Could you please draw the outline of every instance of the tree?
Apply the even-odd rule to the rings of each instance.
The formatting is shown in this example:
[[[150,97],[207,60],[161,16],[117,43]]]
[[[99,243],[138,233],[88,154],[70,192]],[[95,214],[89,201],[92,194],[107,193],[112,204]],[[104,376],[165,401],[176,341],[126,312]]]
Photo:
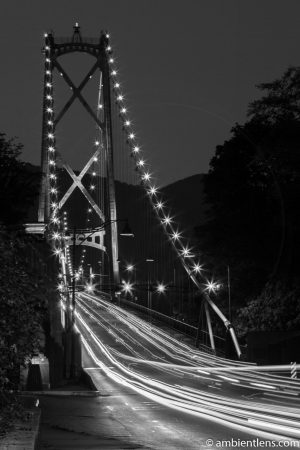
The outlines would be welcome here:
[[[300,222],[298,203],[300,191],[300,68],[289,68],[282,78],[271,83],[266,83],[259,86],[265,95],[250,104],[247,121],[244,125],[236,124],[232,130],[232,137],[222,145],[217,146],[215,154],[210,163],[210,170],[205,179],[205,191],[211,207],[211,214],[207,225],[197,228],[200,244],[206,253],[218,276],[226,264],[231,267],[233,303],[237,306],[244,306],[247,299],[259,296],[267,281],[274,285],[277,279],[296,278],[298,267],[297,262],[300,245],[298,233]]]
[[[39,171],[34,170],[34,167],[19,160],[23,146],[12,139],[7,139],[5,133],[0,133],[0,222],[9,225],[22,223],[26,218],[29,208],[37,197],[41,175]]]
[[[48,279],[44,269],[46,264],[42,254],[38,252],[38,246],[33,237],[26,235],[22,226],[27,214],[28,209],[37,198],[40,175],[38,171],[34,170],[31,166],[22,162],[18,159],[21,153],[22,145],[0,133],[0,434],[8,428],[8,419],[13,417],[19,409],[13,393],[18,386],[20,367],[41,347],[40,338],[44,322],[47,316]]]

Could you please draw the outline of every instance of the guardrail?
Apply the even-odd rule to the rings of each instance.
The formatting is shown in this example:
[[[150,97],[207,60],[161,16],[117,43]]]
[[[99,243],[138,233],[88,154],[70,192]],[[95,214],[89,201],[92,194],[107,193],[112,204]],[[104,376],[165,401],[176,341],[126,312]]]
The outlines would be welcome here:
[[[177,319],[166,315],[155,310],[151,309],[139,304],[120,297],[120,305],[126,306],[139,311],[145,315],[145,319],[149,320],[150,317],[155,319],[167,325],[177,331],[190,338],[194,341],[194,346],[196,343],[198,328],[185,322],[181,321]],[[212,353],[210,346],[205,344],[209,342],[209,336],[208,332],[204,330],[200,330],[200,343],[199,348],[204,351],[208,353]],[[226,339],[219,336],[214,335],[215,343],[218,355],[224,357],[225,353]]]

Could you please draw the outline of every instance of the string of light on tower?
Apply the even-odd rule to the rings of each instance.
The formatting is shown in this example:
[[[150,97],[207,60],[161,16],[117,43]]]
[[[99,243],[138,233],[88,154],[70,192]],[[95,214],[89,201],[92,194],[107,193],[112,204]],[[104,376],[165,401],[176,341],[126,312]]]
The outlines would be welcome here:
[[[162,196],[153,180],[153,174],[150,172],[148,163],[143,156],[141,148],[137,141],[136,133],[134,131],[132,121],[129,117],[124,94],[118,76],[118,71],[115,65],[115,60],[113,57],[113,52],[110,42],[106,48],[107,55],[110,69],[110,77],[112,81],[112,88],[116,102],[119,108],[119,115],[121,120],[122,126],[125,131],[127,137],[126,141],[129,148],[130,156],[134,159],[137,172],[138,172],[141,183],[144,187],[154,210],[177,254],[189,276],[193,279],[198,281],[198,276],[205,281],[205,289],[211,288],[213,281],[209,281],[205,278],[203,267],[199,261],[195,261],[195,256],[192,248],[188,245],[187,241],[174,223],[174,218],[168,212],[165,204],[162,200]],[[158,292],[164,292],[163,284],[159,284]],[[110,35],[106,33],[106,38],[110,40]]]
[[[60,224],[58,202],[58,196],[57,181],[55,148],[54,119],[53,84],[51,53],[51,48],[47,39],[48,35],[45,33],[46,43],[44,48],[45,60],[45,90],[44,88],[45,96],[44,100],[45,110],[45,117],[46,121],[45,125],[46,131],[44,138],[47,139],[47,149],[48,155],[47,159],[48,163],[49,191],[50,213],[50,220],[49,229],[54,253],[59,256],[62,250],[62,236],[60,232]]]

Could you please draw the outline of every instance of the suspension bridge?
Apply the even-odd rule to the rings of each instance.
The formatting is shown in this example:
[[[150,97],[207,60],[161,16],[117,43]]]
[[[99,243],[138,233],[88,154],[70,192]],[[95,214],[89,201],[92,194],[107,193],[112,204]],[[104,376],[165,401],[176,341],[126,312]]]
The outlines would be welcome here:
[[[31,232],[44,235],[51,244],[58,269],[58,280],[60,328],[66,337],[66,376],[74,376],[81,363],[74,355],[80,341],[86,350],[86,367],[99,383],[97,368],[111,380],[161,405],[227,427],[248,435],[274,439],[300,438],[300,429],[296,419],[299,412],[299,382],[282,377],[279,372],[287,367],[262,368],[243,362],[240,346],[231,322],[216,304],[212,295],[218,287],[207,271],[201,252],[176,221],[176,211],[172,211],[157,184],[152,169],[144,156],[143,147],[139,140],[116,63],[116,58],[108,32],[102,32],[99,38],[84,38],[77,23],[71,37],[60,38],[51,33],[45,33],[42,135],[42,182],[40,192],[37,222],[27,227]],[[198,345],[204,336],[211,351],[204,353],[178,340],[157,326],[157,319],[165,323],[186,307],[186,301],[202,303],[202,327],[191,327]],[[231,338],[236,360],[227,360],[218,356],[218,341],[213,328],[217,320]],[[69,59],[85,55],[80,61],[86,70],[80,83],[74,83]],[[78,122],[78,104],[86,117]],[[122,304],[129,305],[136,314],[120,308]],[[73,169],[79,159],[83,162],[80,170]],[[281,410],[276,409],[276,401],[286,406]],[[72,109],[76,104],[75,120],[72,124]],[[87,118],[90,127],[84,127]],[[246,392],[249,397],[239,398]]]

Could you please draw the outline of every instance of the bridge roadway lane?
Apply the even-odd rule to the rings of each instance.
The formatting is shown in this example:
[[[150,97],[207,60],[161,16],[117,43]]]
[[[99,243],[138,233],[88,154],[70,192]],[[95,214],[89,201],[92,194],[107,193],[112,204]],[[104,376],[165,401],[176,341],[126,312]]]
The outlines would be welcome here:
[[[216,441],[227,440],[277,439],[288,437],[296,440],[300,439],[299,414],[299,383],[294,383],[280,377],[272,377],[253,372],[237,372],[241,365],[232,361],[229,368],[227,361],[204,354],[183,344],[142,320],[110,303],[87,294],[79,294],[77,298],[77,315],[76,322],[87,350],[84,361],[86,367],[103,396],[102,402],[108,415],[113,419],[110,433],[114,436],[119,433],[124,439],[125,433],[129,441],[144,448],[159,449],[185,449],[220,448]],[[215,445],[206,444],[207,439],[212,439]]]

